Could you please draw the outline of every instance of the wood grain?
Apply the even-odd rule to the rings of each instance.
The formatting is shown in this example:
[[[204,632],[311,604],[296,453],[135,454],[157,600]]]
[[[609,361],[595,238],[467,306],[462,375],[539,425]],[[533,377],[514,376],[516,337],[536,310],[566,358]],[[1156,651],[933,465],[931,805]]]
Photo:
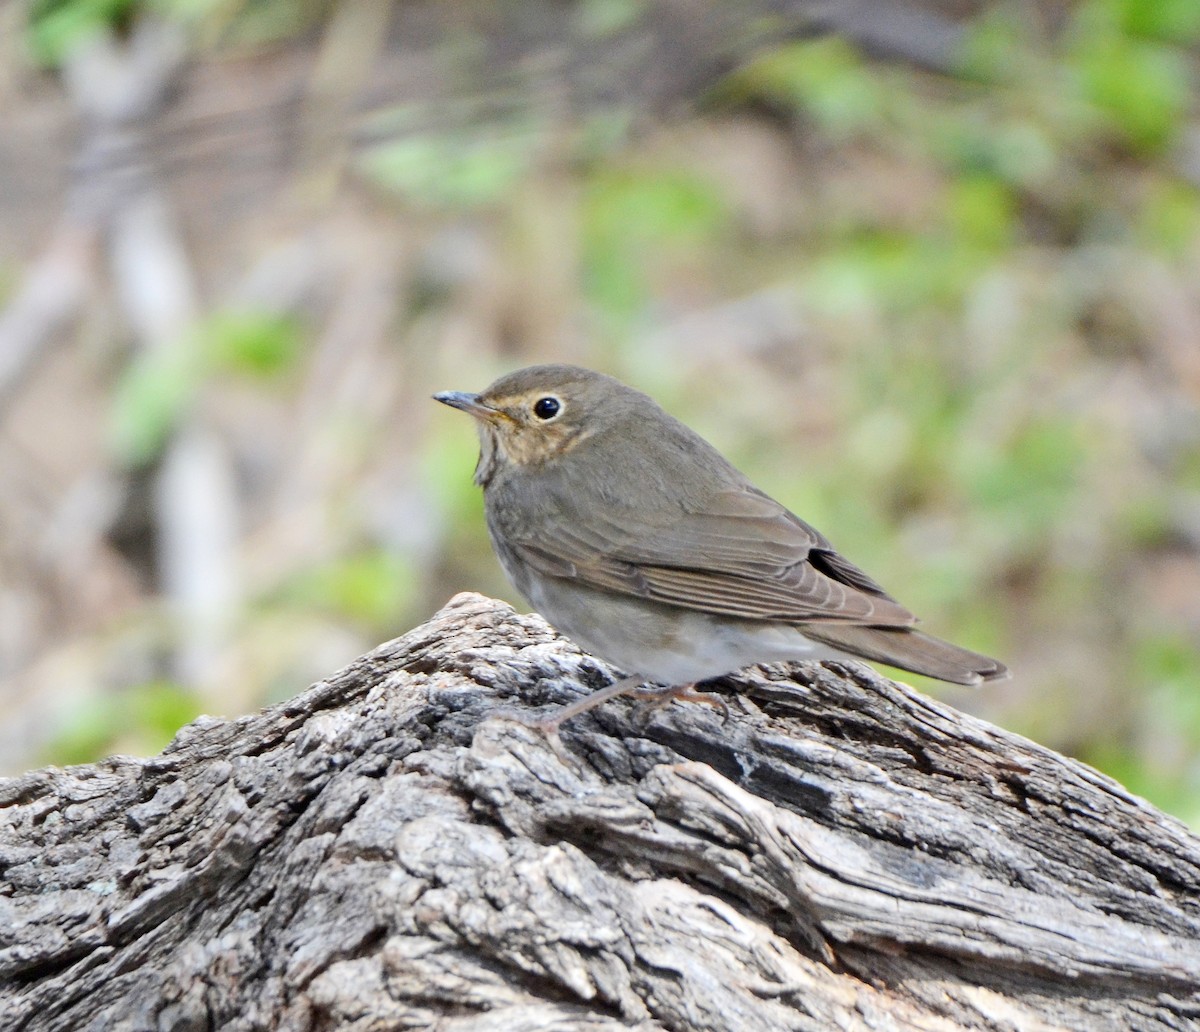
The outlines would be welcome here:
[[[460,595],[426,624],[285,703],[240,720],[202,719],[187,727],[160,757],[39,771],[0,783],[0,1028],[7,1030],[381,1029],[498,1030],[1178,1030],[1200,1027],[1200,840],[1099,773],[852,665],[761,667],[719,684],[732,709],[726,724],[707,707],[680,704],[646,714],[620,700],[568,724],[556,741],[514,719],[607,683],[612,672],[559,637],[541,620],[477,595]]]

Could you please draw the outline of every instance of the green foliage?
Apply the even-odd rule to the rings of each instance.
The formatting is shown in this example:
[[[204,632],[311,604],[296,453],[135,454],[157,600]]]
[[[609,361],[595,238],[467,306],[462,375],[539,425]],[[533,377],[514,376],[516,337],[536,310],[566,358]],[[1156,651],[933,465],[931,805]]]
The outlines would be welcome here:
[[[1139,233],[1145,245],[1173,259],[1186,258],[1193,243],[1200,235],[1200,189],[1184,183],[1172,181],[1151,183],[1147,190],[1144,205],[1140,214]]]
[[[1015,204],[1012,192],[999,178],[983,175],[960,177],[949,186],[947,201],[948,230],[950,238],[963,244],[966,249],[987,252],[1000,252],[1012,244],[1016,235]]]
[[[1063,523],[1079,500],[1084,486],[1082,476],[1088,451],[1083,428],[1069,419],[1053,415],[1034,416],[1013,427],[1007,440],[963,439],[963,446],[954,454],[958,474],[980,516],[1006,529],[1013,541],[1038,550],[1038,543],[1045,543],[1052,528]]]
[[[1130,689],[1145,701],[1140,726],[1111,738],[1088,743],[1083,758],[1113,776],[1132,791],[1168,811],[1177,814],[1194,827],[1200,825],[1200,774],[1195,762],[1195,743],[1200,740],[1200,695],[1195,688],[1200,682],[1200,653],[1193,642],[1180,635],[1156,632],[1144,636],[1135,646],[1127,675]]]
[[[1178,460],[1178,472],[1177,476],[1179,487],[1193,491],[1200,492],[1200,446],[1193,445],[1183,451]]]
[[[144,14],[173,19],[204,28],[208,35],[220,35],[244,45],[262,44],[293,36],[311,27],[327,15],[331,6],[327,0],[32,0],[26,34],[27,45],[35,60],[46,67],[60,67],[70,50],[102,32],[124,33]]]
[[[1106,118],[1114,133],[1136,152],[1160,153],[1175,140],[1191,101],[1191,87],[1188,64],[1184,56],[1172,47],[1119,35],[1086,34],[1080,42],[1075,58],[1084,95]]]
[[[581,0],[577,5],[579,27],[584,36],[592,38],[603,38],[616,35],[633,27],[641,18],[646,10],[645,0]]]
[[[299,574],[282,592],[281,602],[307,609],[315,609],[362,625],[375,632],[392,630],[412,598],[418,580],[409,559],[396,552],[370,548],[333,560]]]
[[[256,310],[227,310],[214,314],[200,329],[201,351],[206,354],[213,369],[263,380],[273,380],[285,375],[294,369],[303,352],[302,329],[298,320],[291,316]]]
[[[439,432],[431,436],[427,442],[421,458],[421,475],[423,483],[427,484],[434,502],[440,510],[477,528],[482,526],[483,510],[482,495],[469,474],[473,468],[479,453],[478,437],[470,421],[465,419],[455,419],[447,426],[439,427]],[[446,471],[455,471],[455,475],[446,475]]]
[[[1180,44],[1200,42],[1200,6],[1192,0],[1111,0],[1106,6],[1111,8],[1121,29],[1130,35]]]
[[[869,68],[850,44],[836,36],[791,43],[771,50],[742,67],[726,84],[722,93],[733,100],[761,99],[806,113],[815,119],[821,129],[835,138],[842,139],[879,128],[885,123],[891,103],[887,84],[876,71]]]
[[[206,21],[226,34],[231,41],[242,46],[262,45],[288,39],[313,28],[329,15],[335,5],[328,0],[156,0],[170,6],[177,15],[196,21]]]
[[[582,165],[609,158],[620,146],[628,141],[632,132],[633,116],[632,110],[626,107],[617,106],[588,114],[576,129],[572,149],[573,155]]]
[[[1153,693],[1153,705],[1151,711],[1162,725],[1185,733],[1193,739],[1200,738],[1200,672],[1200,657],[1193,641],[1181,635],[1156,632],[1143,637],[1137,644],[1134,651],[1135,676]]]
[[[118,29],[126,25],[143,5],[141,0],[34,0],[30,8],[28,38],[30,48],[36,60],[45,65],[53,67],[60,64],[70,49],[102,29]]]
[[[1039,56],[1031,31],[1025,20],[1001,6],[967,25],[960,58],[963,74],[994,87],[998,86],[1011,87],[1032,75],[1038,75],[1041,71]]]
[[[653,284],[653,275],[661,265],[714,241],[727,223],[728,209],[715,187],[694,173],[674,169],[609,167],[597,170],[589,179],[583,203],[584,288],[592,301],[611,316],[628,320],[648,303]]]
[[[176,424],[198,393],[207,372],[202,352],[191,346],[171,346],[144,352],[128,366],[116,387],[111,415],[111,436],[113,449],[126,465],[135,467],[146,464],[158,454]]]
[[[197,325],[178,343],[142,352],[128,367],[117,385],[111,417],[111,435],[114,452],[129,466],[141,466],[156,456],[205,383],[218,374],[250,377],[260,381],[280,378],[294,368],[303,351],[303,331],[297,319],[275,313],[253,310],[222,310]]]
[[[137,755],[152,755],[160,751],[173,737],[180,727],[201,715],[196,698],[184,688],[170,681],[152,681],[130,687],[75,708],[46,748],[47,760],[60,764],[78,764],[91,762],[115,752]]]
[[[965,234],[945,235],[935,227],[921,233],[879,231],[863,233],[835,242],[817,257],[802,287],[812,309],[834,316],[881,307],[892,311],[912,313],[931,305],[945,305],[959,299],[969,284],[974,282],[986,257]]]
[[[417,207],[446,210],[474,209],[494,204],[508,194],[529,171],[533,152],[532,137],[528,131],[515,128],[507,132],[430,132],[416,133],[378,147],[365,156],[362,163],[365,171],[373,180]]]

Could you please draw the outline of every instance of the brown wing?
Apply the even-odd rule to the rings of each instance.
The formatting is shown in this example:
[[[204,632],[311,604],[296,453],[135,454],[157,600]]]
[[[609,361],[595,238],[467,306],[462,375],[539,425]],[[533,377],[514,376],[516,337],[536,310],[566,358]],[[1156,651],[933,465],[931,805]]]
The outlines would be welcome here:
[[[793,623],[832,621],[895,627],[912,626],[916,617],[886,594],[873,580],[835,552],[823,536],[765,495],[748,486],[719,492],[702,512],[684,513],[670,524],[634,535],[617,521],[589,518],[585,525],[556,521],[535,540],[508,541],[525,561],[545,575],[575,579],[583,584],[690,609],[735,617]]]

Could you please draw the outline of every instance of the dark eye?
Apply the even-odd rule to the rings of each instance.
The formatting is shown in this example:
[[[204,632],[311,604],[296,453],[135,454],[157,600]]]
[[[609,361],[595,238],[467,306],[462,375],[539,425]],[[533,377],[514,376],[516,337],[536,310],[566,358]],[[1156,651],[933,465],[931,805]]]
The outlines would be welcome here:
[[[539,419],[548,420],[553,418],[560,412],[561,404],[559,400],[554,397],[548,396],[543,397],[536,401],[533,407],[533,412]]]

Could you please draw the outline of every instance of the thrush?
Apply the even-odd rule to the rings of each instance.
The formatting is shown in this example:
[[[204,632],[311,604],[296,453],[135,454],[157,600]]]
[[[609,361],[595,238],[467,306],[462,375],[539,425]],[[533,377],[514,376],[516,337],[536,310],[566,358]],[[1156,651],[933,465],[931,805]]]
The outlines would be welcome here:
[[[916,617],[834,547],[825,536],[755,486],[703,438],[663,410],[652,398],[607,375],[567,365],[540,365],[506,375],[480,393],[442,392],[435,399],[474,416],[482,444],[474,481],[483,489],[488,531],[500,563],[514,585],[561,633],[630,676],[558,713],[556,724],[647,681],[667,685],[671,697],[709,701],[693,685],[761,662],[863,658],[965,686],[1008,676],[1003,664],[915,629]]]

